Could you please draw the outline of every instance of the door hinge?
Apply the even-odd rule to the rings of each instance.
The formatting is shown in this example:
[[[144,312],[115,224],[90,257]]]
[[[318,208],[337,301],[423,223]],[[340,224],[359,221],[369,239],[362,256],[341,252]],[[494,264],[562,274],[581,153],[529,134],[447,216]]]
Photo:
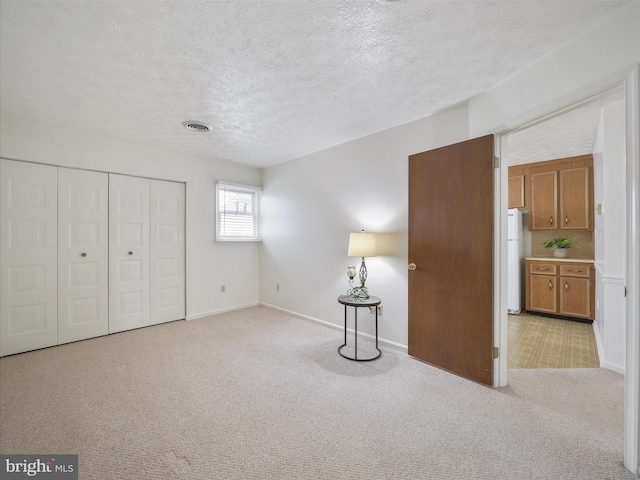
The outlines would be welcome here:
[[[499,347],[493,347],[492,356],[492,357],[494,360],[498,358],[499,356]]]
[[[493,161],[493,168],[495,169],[500,168],[500,158],[496,156],[494,156]]]

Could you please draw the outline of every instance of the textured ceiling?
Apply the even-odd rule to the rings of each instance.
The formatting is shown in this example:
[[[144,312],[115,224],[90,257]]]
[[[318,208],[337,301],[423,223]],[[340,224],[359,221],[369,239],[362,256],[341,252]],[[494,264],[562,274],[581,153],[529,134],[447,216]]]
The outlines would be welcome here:
[[[88,1],[0,1],[0,100],[3,114],[73,131],[217,159],[228,160],[260,167],[269,166],[423,117],[485,91],[526,65],[559,46],[633,0],[559,0],[499,1],[405,0],[387,3],[369,0]],[[208,134],[189,132],[180,125],[186,120],[199,120],[213,127]]]
[[[522,164],[569,157],[593,153],[593,149],[598,129],[603,106],[624,99],[624,90],[622,86],[602,94],[567,112],[508,135],[507,137],[508,161],[509,165]]]

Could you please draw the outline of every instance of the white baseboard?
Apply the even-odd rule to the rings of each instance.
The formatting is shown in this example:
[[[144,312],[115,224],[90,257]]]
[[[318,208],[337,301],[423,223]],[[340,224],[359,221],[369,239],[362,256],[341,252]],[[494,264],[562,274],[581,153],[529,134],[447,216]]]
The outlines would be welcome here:
[[[344,331],[344,326],[332,323],[319,319],[282,308],[269,304],[260,302],[260,305],[270,309],[275,310],[299,318],[317,323],[339,331]],[[406,354],[408,350],[408,347],[398,343],[378,337],[378,343],[396,349]],[[375,336],[361,332],[358,332],[358,338],[365,338],[368,340],[375,341]],[[353,329],[348,329],[348,331],[353,333]]]
[[[613,371],[622,375],[625,375],[625,370],[626,370],[624,366],[613,364],[609,362],[602,362],[601,360],[601,368],[609,369],[609,370]]]
[[[626,369],[624,365],[619,365],[603,360],[604,356],[604,351],[598,326],[598,325],[595,321],[593,324],[594,333],[598,352],[598,356],[600,360],[600,367],[608,369],[620,374],[625,375]]]
[[[192,320],[198,319],[206,317],[220,314],[224,313],[243,309],[258,306],[259,304],[257,301],[256,303],[244,304],[206,312],[195,314],[185,316],[187,321]]]
[[[601,337],[598,326],[598,325],[599,324],[594,321],[592,324],[595,338],[599,361],[600,361],[600,365],[602,368],[603,364],[602,360],[604,357],[604,348],[602,344]]]

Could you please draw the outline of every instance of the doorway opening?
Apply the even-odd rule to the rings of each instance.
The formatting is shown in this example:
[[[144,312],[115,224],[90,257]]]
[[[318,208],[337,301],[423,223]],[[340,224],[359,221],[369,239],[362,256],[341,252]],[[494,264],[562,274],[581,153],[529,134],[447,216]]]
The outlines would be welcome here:
[[[522,242],[520,258],[508,258],[508,270],[515,275],[519,283],[518,302],[510,302],[514,309],[509,316],[508,353],[507,368],[591,368],[602,366],[624,374],[625,350],[625,297],[618,292],[626,285],[625,259],[627,231],[625,207],[626,203],[625,186],[626,173],[624,144],[625,134],[625,86],[621,84],[566,109],[507,133],[501,139],[503,165],[516,169],[522,165],[588,155],[593,157],[593,196],[589,202],[593,211],[592,231],[551,230],[530,231],[529,208],[520,208],[521,218],[516,241]],[[527,296],[532,294],[532,288],[527,292],[526,258],[533,259],[553,255],[545,251],[540,240],[562,235],[578,239],[571,255],[571,261],[585,261],[593,264],[595,286],[592,290],[593,323],[527,310]],[[550,277],[539,277],[552,284],[557,279]],[[531,188],[531,184],[524,184],[524,189]]]
[[[562,111],[503,135],[501,156],[509,168],[541,162],[587,155],[593,155],[593,186],[590,195],[594,206],[592,231],[580,232],[569,232],[557,230],[530,231],[529,208],[521,208],[521,224],[519,240],[522,244],[520,259],[508,258],[508,268],[519,273],[519,309],[509,315],[508,368],[587,368],[601,365],[620,373],[624,372],[625,323],[624,307],[624,297],[609,293],[625,284],[626,223],[625,204],[625,163],[624,140],[625,136],[624,85],[619,85],[607,91]],[[593,262],[595,281],[590,307],[595,313],[593,323],[564,316],[538,314],[534,311],[526,311],[527,302],[526,259],[552,255],[543,249],[540,239],[566,234],[579,238],[571,260]],[[599,358],[599,365],[594,365],[594,356]]]

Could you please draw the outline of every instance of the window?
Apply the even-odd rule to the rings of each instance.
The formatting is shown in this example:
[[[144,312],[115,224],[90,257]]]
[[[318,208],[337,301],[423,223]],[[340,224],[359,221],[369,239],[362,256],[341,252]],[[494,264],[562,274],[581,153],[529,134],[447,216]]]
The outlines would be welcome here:
[[[216,241],[261,241],[261,234],[260,200],[262,189],[258,187],[234,184],[222,182],[216,182],[216,200],[217,204],[216,219]]]

